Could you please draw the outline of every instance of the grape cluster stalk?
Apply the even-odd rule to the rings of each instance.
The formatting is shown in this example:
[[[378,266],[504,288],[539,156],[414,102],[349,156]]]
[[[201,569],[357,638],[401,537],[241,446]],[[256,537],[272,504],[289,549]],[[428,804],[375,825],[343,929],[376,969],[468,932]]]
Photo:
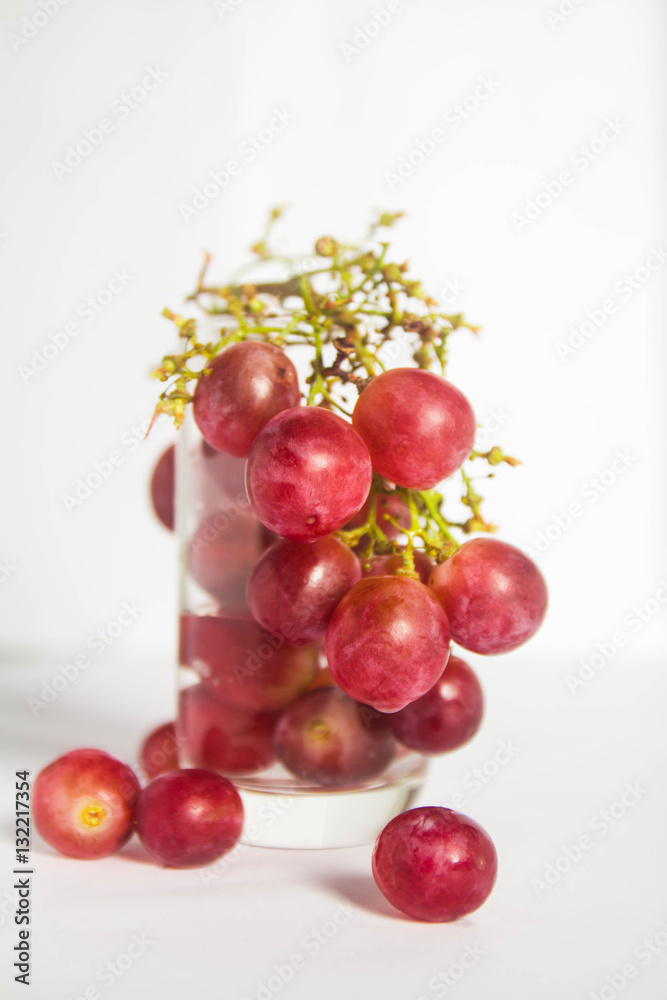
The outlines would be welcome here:
[[[409,263],[392,261],[386,232],[403,214],[379,214],[360,243],[347,244],[325,235],[315,242],[315,256],[290,257],[271,248],[275,226],[283,210],[273,208],[261,239],[252,246],[253,259],[228,283],[217,285],[209,280],[210,257],[207,253],[194,290],[187,300],[197,314],[187,317],[165,309],[163,315],[176,325],[182,351],[165,356],[153,375],[165,384],[153,415],[168,414],[179,428],[189,404],[193,405],[202,431],[206,421],[205,407],[214,410],[206,380],[219,356],[233,345],[250,342],[267,344],[281,352],[308,351],[311,371],[306,380],[305,405],[329,411],[350,421],[357,397],[408,350],[416,368],[446,374],[450,335],[465,329],[477,335],[479,329],[459,314],[448,314],[410,272]],[[354,549],[367,569],[375,557],[400,555],[402,562],[397,574],[420,579],[414,555],[442,563],[459,550],[462,538],[476,532],[491,533],[497,529],[484,515],[477,483],[480,476],[470,466],[484,464],[483,478],[493,476],[495,468],[503,463],[514,466],[520,463],[497,445],[482,453],[461,442],[465,453],[454,457],[451,465],[461,483],[460,498],[469,515],[460,520],[446,513],[444,495],[434,487],[446,474],[421,489],[401,485],[391,479],[392,461],[390,454],[376,460],[364,513],[334,532],[336,538]],[[238,427],[228,414],[226,452],[243,455],[244,435],[255,430],[247,425]],[[428,469],[437,453],[439,441],[411,441],[415,464]],[[284,406],[294,405],[296,375],[287,370],[280,388]],[[239,357],[234,374],[243,374],[243,366],[272,364],[274,359],[260,355]],[[374,410],[380,415],[391,407],[391,398],[383,399],[381,377],[375,393]],[[210,331],[211,322],[219,324],[219,338],[205,342],[200,339],[200,328]],[[396,541],[399,533],[408,541]],[[251,271],[252,281],[243,279]]]

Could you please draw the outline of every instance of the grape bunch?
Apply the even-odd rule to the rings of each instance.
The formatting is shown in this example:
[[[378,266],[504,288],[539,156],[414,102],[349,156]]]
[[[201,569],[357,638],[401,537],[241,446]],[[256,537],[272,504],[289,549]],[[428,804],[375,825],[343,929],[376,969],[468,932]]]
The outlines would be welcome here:
[[[483,454],[474,450],[476,418],[467,397],[445,377],[448,341],[454,331],[469,326],[461,316],[446,316],[402,266],[388,261],[388,242],[372,248],[380,227],[392,225],[396,217],[383,216],[371,233],[371,248],[342,246],[328,236],[315,243],[323,267],[275,281],[215,286],[207,283],[208,258],[191,299],[221,326],[218,341],[200,343],[197,322],[164,310],[184,342],[182,354],[167,356],[154,374],[168,384],[156,408],[182,423],[189,404],[200,438],[195,457],[203,513],[188,540],[187,559],[191,577],[212,602],[211,607],[185,607],[181,622],[180,661],[196,683],[182,691],[179,722],[189,761],[233,775],[263,770],[277,761],[301,782],[338,787],[379,778],[392,760],[409,749],[426,755],[453,751],[474,736],[483,715],[483,695],[475,674],[450,646],[486,655],[505,653],[527,641],[541,625],[548,599],[540,570],[517,548],[490,536],[495,527],[485,520],[469,462],[517,465],[498,446]],[[460,475],[463,504],[471,515],[461,523],[445,512],[444,491]],[[215,505],[235,496],[247,500],[233,521],[216,530]],[[386,357],[397,338],[413,347],[414,367],[387,367]],[[311,372],[300,386],[290,347],[310,349]],[[269,249],[268,234],[253,248],[262,265],[282,260]],[[154,484],[170,485],[156,471],[152,496],[158,513],[169,506]]]
[[[403,265],[389,260],[389,245],[377,235],[397,217],[380,217],[364,246],[343,245],[325,236],[314,245],[322,265],[307,271],[269,249],[270,228],[254,249],[257,265],[289,267],[287,278],[221,285],[207,283],[208,257],[191,300],[220,331],[212,343],[199,340],[200,319],[164,312],[178,330],[182,352],[166,356],[154,375],[167,384],[155,409],[182,424],[189,406],[199,435],[189,462],[199,481],[198,522],[187,526],[186,560],[197,593],[182,611],[179,658],[188,682],[181,694],[176,735],[187,763],[234,778],[283,767],[303,789],[354,788],[382,781],[392,763],[414,752],[428,756],[452,752],[467,743],[479,729],[484,709],[483,691],[464,651],[490,656],[510,652],[530,639],[542,623],[547,607],[546,584],[534,563],[515,547],[492,536],[496,527],[484,518],[475,470],[486,462],[485,476],[519,463],[497,446],[485,452],[475,451],[476,418],[470,401],[445,375],[450,338],[461,329],[477,330],[460,316],[446,315]],[[375,879],[392,903],[402,896],[383,859],[420,853],[408,845],[423,836],[426,855],[445,838],[481,851],[486,882],[478,894],[463,881],[462,897],[484,901],[496,875],[494,846],[472,820],[436,812],[414,825],[398,817],[390,824],[393,847],[376,851]],[[163,457],[153,478],[153,504],[162,521],[172,527],[174,458]],[[412,907],[421,919],[453,919],[462,912],[447,894],[448,903]],[[410,352],[414,365],[391,366],[397,341]],[[308,351],[311,372],[300,382],[293,360]],[[452,499],[466,511],[463,518],[451,515]],[[219,518],[234,500],[235,517]]]

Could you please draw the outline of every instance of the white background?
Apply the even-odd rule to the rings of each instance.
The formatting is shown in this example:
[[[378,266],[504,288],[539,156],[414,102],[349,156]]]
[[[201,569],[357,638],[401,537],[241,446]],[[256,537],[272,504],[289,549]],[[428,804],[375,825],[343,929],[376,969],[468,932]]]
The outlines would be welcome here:
[[[665,7],[656,0],[566,2],[558,21],[556,0],[407,0],[363,50],[349,52],[376,6],[337,0],[242,0],[224,13],[205,0],[70,0],[24,45],[11,39],[40,8],[18,0],[3,0],[0,16],[2,115],[0,238],[3,422],[0,605],[6,733],[4,800],[11,807],[10,779],[16,767],[38,768],[66,749],[91,742],[132,761],[141,734],[174,711],[175,543],[153,519],[146,496],[151,464],[171,437],[167,427],[140,445],[141,423],[151,412],[157,387],[147,375],[173,343],[162,306],[178,308],[195,281],[204,247],[214,254],[213,272],[223,279],[259,234],[270,205],[292,205],[279,234],[297,252],[327,231],[343,239],[362,234],[373,207],[409,213],[395,233],[397,258],[409,257],[430,290],[454,294],[450,306],[484,327],[479,340],[462,331],[452,343],[450,376],[469,396],[483,425],[500,411],[504,425],[489,439],[525,462],[484,484],[488,512],[507,540],[533,551],[547,531],[538,560],[552,592],[549,616],[537,639],[518,653],[487,662],[471,656],[487,690],[487,723],[473,744],[437,764],[421,800],[445,805],[470,771],[493,759],[499,740],[513,740],[522,751],[465,804],[497,842],[501,859],[499,885],[486,907],[456,926],[424,927],[393,919],[370,883],[367,848],[305,855],[250,850],[208,891],[196,873],[169,873],[119,857],[93,866],[77,865],[36,846],[34,998],[78,997],[143,928],[156,943],[113,987],[113,997],[180,996],[187,988],[207,998],[254,996],[273,971],[346,901],[356,908],[348,926],[280,992],[290,999],[379,989],[391,999],[441,996],[428,983],[476,942],[486,954],[450,992],[458,997],[587,997],[629,960],[639,972],[621,991],[629,998],[656,998],[667,981],[667,952],[644,965],[633,949],[667,925],[664,903],[664,777],[665,527],[664,264],[630,295],[627,280],[664,242]],[[35,717],[26,700],[87,646],[88,637],[114,620],[124,602],[136,602],[140,616],[57,701]],[[279,108],[295,118],[194,220],[184,222],[182,207]],[[540,892],[530,885],[622,795],[626,781],[647,791],[556,885]],[[105,116],[115,124],[100,146],[60,180],[53,165]],[[116,449],[123,462],[90,498],[69,512],[62,497]],[[127,287],[89,324],[78,311],[81,302],[105,288],[114,270],[132,275]],[[611,298],[617,308],[582,346],[563,359],[556,348]],[[447,139],[401,184],[388,176],[438,126]],[[76,320],[81,331],[36,375],[25,371],[52,336]],[[517,224],[527,205],[567,168],[573,181],[528,224]],[[123,119],[117,103],[151,68],[167,77]],[[0,981],[11,996],[10,920],[1,928]],[[619,136],[583,167],[579,164],[612,118]],[[598,671],[574,691],[570,679],[597,650]],[[481,80],[493,81],[485,100],[473,99]],[[565,528],[564,511],[577,502],[579,515]],[[2,885],[11,885],[8,845]]]

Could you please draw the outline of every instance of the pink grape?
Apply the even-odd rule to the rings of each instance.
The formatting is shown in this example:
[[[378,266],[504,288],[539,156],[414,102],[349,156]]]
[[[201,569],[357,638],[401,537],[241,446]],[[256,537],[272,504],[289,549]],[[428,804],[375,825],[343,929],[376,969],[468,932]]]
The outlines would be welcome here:
[[[318,668],[318,652],[315,646],[292,647],[261,629],[254,621],[234,620],[212,616],[182,615],[180,629],[180,663],[196,670],[209,690],[221,700],[251,712],[280,710],[292,702],[308,687]]]
[[[360,579],[361,571],[358,559],[349,548],[329,534],[308,544],[280,539],[264,553],[257,564],[249,581],[247,597],[249,606],[256,621],[269,632],[282,637],[293,646],[309,643],[324,635],[330,618],[344,594]]]
[[[166,773],[179,767],[178,754],[178,748],[175,725],[173,722],[168,722],[156,728],[146,737],[141,746],[139,756],[141,768],[146,777],[151,779],[161,774]]]
[[[300,394],[296,369],[284,352],[269,343],[246,341],[228,346],[207,365],[211,372],[198,378],[193,404],[195,420],[205,440],[216,449],[237,457],[247,457],[256,436],[270,418],[281,411],[299,404]]]
[[[497,873],[497,855],[493,844],[486,831],[473,820],[455,811],[440,807],[422,807],[409,810],[395,817],[378,836],[373,852],[372,869],[376,884],[387,900],[397,909],[415,919],[433,922],[452,921],[475,911],[486,901],[494,885]]]
[[[436,684],[423,696],[388,718],[394,734],[403,745],[425,754],[440,754],[457,749],[469,741],[478,730],[483,716],[484,702],[482,688],[473,670],[460,658],[452,655]]]
[[[449,656],[449,629],[446,616],[431,591],[420,582],[406,577],[384,576],[364,578],[351,589],[338,605],[329,625],[326,641],[326,653],[330,669],[337,684],[354,699],[387,713],[396,712],[428,691],[440,676]]]
[[[244,774],[259,771],[271,765],[275,759],[274,733],[278,717],[275,713],[264,712],[252,714],[219,700],[202,683],[182,689],[179,698],[179,710],[178,731],[184,757],[188,762],[200,767],[216,770],[228,775]]]
[[[94,749],[78,749],[65,754],[43,769],[36,778],[32,791],[32,811],[35,827],[42,838],[52,847],[64,855],[80,859],[95,859],[108,856],[124,845],[132,835],[135,809],[140,793],[139,782],[131,769],[105,752]]]
[[[395,575],[404,565],[403,556],[399,553],[372,556],[367,565],[362,562],[362,577],[376,576]],[[422,583],[427,584],[434,567],[433,563],[422,550],[414,549],[414,557],[415,569],[419,576]]]
[[[225,854],[237,843],[242,831],[244,813],[242,801],[234,786],[226,778],[209,770],[194,768],[174,771],[156,778],[141,793],[136,812],[136,829],[143,846],[161,865],[177,868],[189,868],[209,865]]]
[[[395,755],[396,743],[388,724],[387,718],[367,706],[358,704],[335,686],[310,691],[303,695],[283,713],[276,731],[276,745],[279,758],[287,769],[301,779],[332,787],[339,787],[372,779],[383,771]]]
[[[368,496],[372,477],[371,461],[366,446],[352,426],[334,413],[314,406],[286,410],[271,419],[257,436],[248,460],[246,479],[248,495],[259,520],[274,532],[293,541],[309,542],[338,530],[358,511]]]
[[[353,424],[367,445],[375,472],[394,484],[418,490],[430,489],[455,472],[469,456],[473,446],[476,426],[473,410],[464,395],[449,382],[432,372],[409,368],[398,368],[384,372],[373,379],[359,396],[353,412]]]
[[[218,601],[221,612],[232,617],[252,617],[246,598],[247,586],[253,569],[266,546],[266,530],[250,510],[233,505],[228,508],[222,507],[217,513],[205,519],[195,531],[189,543],[187,552],[188,566],[194,581]]]
[[[161,455],[154,468],[150,485],[150,493],[154,512],[163,525],[173,532],[175,525],[175,447],[172,443]]]
[[[498,654],[517,648],[533,636],[543,621],[547,606],[547,590],[543,577],[534,563],[518,549],[506,543],[490,538],[476,538],[463,544],[457,552],[433,571],[429,584],[447,613],[454,641],[464,648],[481,654]]]

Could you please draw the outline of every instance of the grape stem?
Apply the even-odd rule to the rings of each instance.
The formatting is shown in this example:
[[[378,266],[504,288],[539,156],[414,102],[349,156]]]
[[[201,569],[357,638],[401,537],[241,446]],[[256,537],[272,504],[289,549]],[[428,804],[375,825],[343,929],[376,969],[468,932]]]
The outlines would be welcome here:
[[[284,209],[273,208],[262,237],[252,248],[254,259],[237,270],[237,280],[221,286],[206,281],[212,257],[207,251],[194,291],[185,300],[220,322],[217,340],[200,342],[197,317],[184,317],[166,308],[162,314],[176,326],[182,352],[166,355],[152,376],[167,384],[158,401],[151,426],[159,414],[168,413],[180,427],[198,379],[206,376],[211,360],[231,343],[259,339],[281,348],[299,345],[312,349],[306,404],[336,410],[349,419],[354,402],[349,393],[359,392],[397,356],[389,349],[399,338],[401,350],[408,348],[417,367],[428,370],[436,363],[444,375],[450,334],[464,328],[477,335],[479,328],[467,322],[461,314],[448,315],[409,273],[409,263],[388,261],[390,242],[378,240],[378,231],[391,227],[403,213],[383,213],[375,219],[361,244],[343,244],[326,235],[315,242],[314,257],[292,258],[273,251],[270,245],[272,230]],[[482,515],[482,499],[473,487],[471,476],[461,468],[463,489],[459,499],[472,515],[464,521],[451,521],[444,513],[444,496],[431,490],[420,491],[397,488],[374,475],[367,523],[335,534],[349,546],[361,546],[360,557],[367,562],[374,554],[403,553],[401,574],[417,578],[413,553],[419,547],[438,562],[450,557],[460,545],[451,529],[464,533],[496,530]],[[377,522],[376,501],[377,494],[398,493],[410,512],[411,527],[406,530],[390,517],[408,541],[390,540]],[[520,462],[496,446],[485,452],[473,451],[469,459],[486,461],[491,468],[503,463],[514,467]],[[266,267],[280,267],[287,272],[283,280],[238,281],[240,275]]]

